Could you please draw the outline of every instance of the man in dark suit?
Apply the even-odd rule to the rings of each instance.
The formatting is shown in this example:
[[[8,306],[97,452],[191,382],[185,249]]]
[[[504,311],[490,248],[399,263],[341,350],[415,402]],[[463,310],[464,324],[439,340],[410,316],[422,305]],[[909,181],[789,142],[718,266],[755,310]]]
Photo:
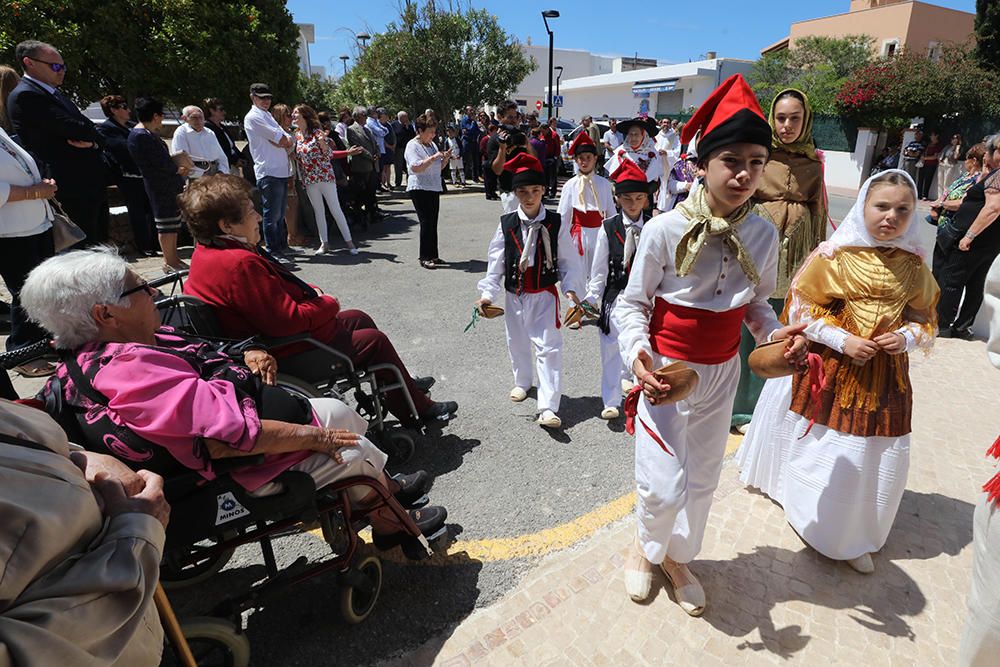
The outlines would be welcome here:
[[[206,116],[206,127],[214,133],[228,159],[231,173],[238,173],[237,169],[241,166],[241,154],[234,141],[221,124],[226,119],[226,111],[220,98],[206,98],[204,102],[204,112]]]
[[[408,142],[416,136],[416,131],[406,111],[398,111],[396,120],[392,121],[391,127],[396,136],[396,140],[394,156],[395,186],[398,190],[402,184],[402,178],[406,171],[405,149]]]
[[[52,45],[32,40],[19,43],[15,52],[17,61],[22,65],[24,76],[8,97],[7,110],[13,126],[23,146],[33,154],[46,176],[54,179],[59,187],[58,199],[68,216],[87,233],[86,244],[101,243],[107,239],[109,216],[105,168],[95,124],[81,113],[74,103],[59,90],[66,75],[66,67],[60,53]]]

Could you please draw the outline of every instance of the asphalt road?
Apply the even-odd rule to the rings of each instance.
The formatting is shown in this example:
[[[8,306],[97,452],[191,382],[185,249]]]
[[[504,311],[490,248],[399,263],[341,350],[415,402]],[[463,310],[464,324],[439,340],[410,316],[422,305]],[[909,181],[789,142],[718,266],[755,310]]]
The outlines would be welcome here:
[[[448,508],[452,532],[464,541],[525,535],[566,523],[629,492],[633,486],[632,445],[620,422],[608,423],[600,419],[598,338],[595,326],[565,332],[562,415],[564,429],[552,434],[535,425],[534,391],[526,402],[513,405],[506,396],[513,384],[501,320],[483,321],[464,334],[477,294],[475,285],[484,272],[486,248],[498,222],[499,205],[477,194],[450,193],[441,200],[440,251],[448,266],[434,271],[421,268],[417,260],[417,226],[410,202],[401,196],[385,197],[381,205],[391,216],[359,237],[363,252],[354,258],[345,252],[299,261],[299,275],[339,298],[344,308],[363,308],[388,333],[412,373],[437,377],[434,398],[459,401],[459,416],[439,434],[419,437],[417,453],[404,470],[423,468],[438,476],[430,499]],[[537,562],[537,556],[480,561],[457,553],[442,563],[427,565],[400,564],[385,558],[383,590],[375,612],[362,626],[348,626],[338,619],[336,589],[332,575],[297,585],[245,619],[255,665],[366,665],[402,654],[454,625],[476,607],[494,603]],[[223,594],[262,576],[259,552],[246,546],[222,573],[205,585],[171,595],[182,616],[205,613]],[[302,554],[321,558],[328,550],[320,538],[304,535],[282,539],[277,548],[279,560],[287,564]],[[842,197],[830,199],[835,218],[841,218],[853,202]]]

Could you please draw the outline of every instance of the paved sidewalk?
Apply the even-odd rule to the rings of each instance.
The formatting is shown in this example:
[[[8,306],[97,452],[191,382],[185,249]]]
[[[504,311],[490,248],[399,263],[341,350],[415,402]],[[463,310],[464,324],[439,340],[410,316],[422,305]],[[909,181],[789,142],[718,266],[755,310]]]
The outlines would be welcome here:
[[[653,600],[644,606],[630,602],[624,592],[622,564],[635,525],[629,518],[610,526],[579,545],[549,556],[498,604],[474,612],[448,634],[431,641],[392,665],[674,665],[793,664],[910,665],[954,665],[961,634],[971,567],[971,521],[977,490],[992,470],[983,454],[1000,428],[993,406],[1000,391],[1000,375],[985,360],[983,343],[942,340],[926,360],[918,353],[912,357],[915,390],[914,431],[908,487],[888,543],[876,557],[876,573],[865,577],[808,549],[785,522],[781,508],[764,496],[743,488],[732,460],[725,467],[700,558],[693,566],[706,588],[709,606],[703,619],[688,618],[660,585]]]

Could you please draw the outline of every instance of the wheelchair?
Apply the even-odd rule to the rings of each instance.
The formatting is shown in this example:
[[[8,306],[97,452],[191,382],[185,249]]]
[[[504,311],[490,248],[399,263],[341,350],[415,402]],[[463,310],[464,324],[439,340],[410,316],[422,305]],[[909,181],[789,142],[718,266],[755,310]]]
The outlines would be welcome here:
[[[288,469],[274,480],[281,488],[274,496],[254,497],[231,478],[230,473],[244,466],[261,463],[265,455],[253,455],[213,461],[214,480],[207,480],[166,456],[140,466],[124,461],[129,466],[147,468],[164,477],[164,492],[171,509],[155,601],[169,644],[163,664],[192,665],[223,664],[238,667],[249,664],[250,644],[243,633],[242,612],[260,606],[289,586],[328,573],[336,573],[339,613],[348,624],[361,623],[372,613],[382,588],[382,563],[376,555],[364,552],[360,532],[367,524],[367,513],[386,506],[418,544],[402,548],[408,558],[416,560],[433,555],[432,542],[437,543],[448,535],[445,527],[425,537],[404,508],[385,486],[370,477],[349,477],[317,490],[309,474]],[[164,590],[176,589],[206,581],[224,567],[238,547],[253,543],[259,544],[267,577],[247,590],[231,594],[214,606],[209,616],[177,621]],[[312,564],[304,555],[282,569],[278,565],[272,545],[275,539],[312,529],[318,526],[333,555]],[[24,401],[48,412],[66,432],[70,440],[98,453],[115,455],[104,443],[87,441],[71,408],[62,404],[58,386],[47,403],[34,398]],[[0,369],[5,370],[51,352],[50,342],[46,340],[0,356]],[[352,507],[347,490],[360,486],[375,492],[379,501],[361,512]],[[409,505],[414,508],[427,503],[426,495]]]
[[[414,453],[415,441],[408,430],[388,422],[388,411],[382,399],[387,391],[402,390],[411,416],[418,414],[399,367],[391,364],[377,364],[358,369],[347,355],[305,333],[281,338],[259,338],[270,352],[296,347],[302,350],[280,360],[276,383],[292,393],[304,398],[333,397],[348,403],[353,399],[353,407],[370,424],[366,436],[389,457],[390,466],[406,463]],[[155,298],[163,324],[211,340],[225,340],[212,307],[195,297],[180,293],[188,271],[184,270],[157,278],[148,283],[154,290],[170,286],[169,293]],[[386,383],[375,374],[384,372],[391,374],[394,380]]]

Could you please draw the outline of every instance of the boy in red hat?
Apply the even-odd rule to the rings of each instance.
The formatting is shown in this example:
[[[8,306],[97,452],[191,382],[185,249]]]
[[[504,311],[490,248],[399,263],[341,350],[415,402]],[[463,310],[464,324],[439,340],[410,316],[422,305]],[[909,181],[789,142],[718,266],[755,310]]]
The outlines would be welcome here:
[[[573,158],[578,168],[578,173],[564,184],[557,210],[561,217],[563,225],[569,227],[577,251],[583,260],[584,279],[589,281],[594,252],[602,222],[616,213],[610,180],[596,173],[598,148],[587,132],[581,131],[568,149],[569,156]]]
[[[656,149],[656,145],[653,136],[658,132],[654,121],[646,117],[639,116],[618,123],[618,129],[623,135],[624,141],[615,151],[606,165],[608,173],[612,173],[626,160],[634,162],[644,172],[649,183],[651,197],[659,188],[660,180],[664,173],[664,166]]]
[[[573,249],[569,227],[563,224],[559,215],[542,207],[545,186],[544,170],[538,159],[528,153],[520,153],[503,165],[510,177],[511,187],[519,202],[518,210],[503,215],[489,247],[487,274],[477,285],[481,295],[476,307],[490,306],[503,291],[507,341],[514,377],[514,387],[510,393],[511,401],[523,402],[532,384],[532,349],[535,355],[535,367],[538,377],[538,424],[547,428],[558,428],[562,425],[558,413],[561,395],[562,342],[557,282],[571,301],[578,304],[576,293],[583,286],[581,258]]]
[[[622,359],[618,344],[618,331],[612,316],[619,295],[626,285],[635,258],[641,232],[647,219],[644,213],[649,204],[649,186],[644,173],[634,162],[626,160],[610,175],[614,185],[615,198],[622,211],[604,220],[598,232],[585,302],[600,303],[600,350],[602,370],[601,391],[603,406],[601,418],[607,420],[618,418],[622,394],[622,383],[631,377]]]
[[[628,430],[636,433],[637,535],[626,568],[626,591],[634,601],[648,598],[654,568],[660,567],[672,586],[678,603],[691,616],[701,616],[706,604],[703,588],[687,565],[699,553],[725,451],[740,368],[737,354],[743,323],[759,341],[788,339],[784,357],[801,365],[807,350],[801,327],[782,327],[767,300],[775,287],[778,251],[774,225],[751,212],[751,201],[769,156],[772,131],[750,87],[740,75],[733,75],[714,91],[685,127],[682,138],[685,144],[701,129],[697,150],[705,181],[679,207],[650,221],[644,230],[630,276],[614,312],[623,359],[633,369],[637,383],[625,403]],[[653,370],[682,360],[699,379],[685,400],[671,402],[669,385],[655,377]]]

